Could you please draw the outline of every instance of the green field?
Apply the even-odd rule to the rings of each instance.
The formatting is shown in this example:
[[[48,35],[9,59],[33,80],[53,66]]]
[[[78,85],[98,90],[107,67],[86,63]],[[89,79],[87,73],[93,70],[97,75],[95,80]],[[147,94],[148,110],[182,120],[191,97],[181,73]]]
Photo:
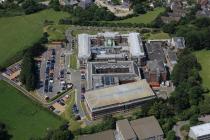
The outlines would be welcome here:
[[[13,140],[27,140],[32,137],[42,136],[44,132],[45,132],[47,128],[56,128],[63,123],[62,122],[62,121],[52,114],[25,97],[15,89],[5,83],[1,81],[0,82],[0,121],[4,122],[8,128],[11,135],[13,135]]]
[[[139,16],[126,19],[117,21],[113,21],[113,22],[124,23],[131,23],[142,24],[140,23],[148,24],[155,20],[159,14],[165,11],[165,8],[155,8],[154,10],[142,15],[139,15]]]
[[[202,78],[202,80],[204,87],[206,87],[210,89],[210,51],[208,50],[203,50],[195,52],[195,54],[198,60],[201,65],[202,69],[200,72],[200,74]]]
[[[38,40],[41,36],[43,31],[43,24],[44,20],[50,20],[55,22],[56,23],[63,17],[67,17],[70,15],[69,14],[62,12],[55,12],[54,10],[48,9],[50,10],[45,10],[34,14],[14,17],[10,17],[0,18],[0,50],[1,48],[0,55],[1,57],[0,62],[0,66],[5,66],[8,60],[18,52],[28,47]]]
[[[144,34],[145,39],[152,39],[150,40],[155,39],[169,39],[170,37],[168,33],[160,32],[156,33],[148,33]]]

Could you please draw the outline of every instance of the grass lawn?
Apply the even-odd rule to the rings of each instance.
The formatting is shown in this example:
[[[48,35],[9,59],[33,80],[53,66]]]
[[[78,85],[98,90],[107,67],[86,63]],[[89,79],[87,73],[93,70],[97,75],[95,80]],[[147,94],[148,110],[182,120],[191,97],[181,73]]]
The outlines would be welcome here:
[[[148,24],[155,20],[157,16],[161,13],[165,11],[165,8],[155,8],[154,10],[149,12],[145,14],[130,18],[122,20],[117,21],[113,21],[113,22],[124,23],[131,23],[142,24],[140,23]]]
[[[156,33],[148,33],[144,34],[145,39],[152,39],[150,40],[155,39],[169,39],[170,37],[168,33],[160,32]]]
[[[1,48],[0,55],[1,57],[0,62],[0,66],[5,66],[8,60],[18,52],[28,47],[38,40],[41,36],[43,31],[43,21],[46,20],[50,20],[55,22],[56,23],[63,17],[68,17],[69,15],[68,13],[60,12],[55,12],[54,10],[50,9],[49,10],[45,10],[34,14],[21,16],[0,18],[0,50]]]
[[[61,120],[49,112],[45,110],[41,107],[34,103],[30,100],[22,95],[18,91],[9,85],[2,81],[0,81],[0,112],[0,121],[4,122],[8,128],[9,129],[9,133],[13,135],[13,140],[27,140],[32,137],[42,136],[48,127],[49,128],[56,128],[60,125],[62,124],[62,120]]]
[[[47,32],[49,35],[48,39],[50,40],[48,41],[52,41],[63,40],[65,39],[65,31],[71,26],[67,25],[50,25],[45,28]]]
[[[195,54],[198,60],[202,67],[202,71],[201,69],[200,74],[201,75],[204,87],[206,87],[210,89],[210,51],[208,50],[203,50],[199,51],[196,51]]]
[[[77,56],[74,52],[72,55],[71,53],[70,60],[70,68],[75,69],[76,71],[77,67]]]
[[[67,101],[66,106],[67,104],[65,112],[62,114],[61,113],[61,117],[68,121],[69,121],[70,125],[70,130],[73,132],[80,128],[80,123],[74,120],[74,115],[72,111],[72,108],[75,103],[75,92],[73,91],[70,93],[71,97],[70,95],[70,100]]]

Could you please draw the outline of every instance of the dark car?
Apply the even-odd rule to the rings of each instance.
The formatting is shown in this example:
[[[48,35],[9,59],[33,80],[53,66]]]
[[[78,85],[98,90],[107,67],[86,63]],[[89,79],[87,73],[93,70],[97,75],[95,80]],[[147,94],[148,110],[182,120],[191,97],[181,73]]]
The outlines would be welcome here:
[[[85,93],[85,87],[82,87],[81,89],[81,93]]]
[[[86,79],[85,75],[81,75],[81,79],[84,80]]]
[[[44,92],[48,92],[48,85],[45,85],[44,90]]]
[[[75,120],[81,120],[81,119],[80,115],[76,115],[75,118]]]
[[[55,49],[50,50],[52,51],[52,55],[55,55],[56,53]]]
[[[83,93],[81,96],[81,100],[84,101],[85,97]]]
[[[53,92],[53,86],[49,86],[49,92]]]
[[[56,109],[52,106],[51,106],[48,108],[52,111],[54,111]]]

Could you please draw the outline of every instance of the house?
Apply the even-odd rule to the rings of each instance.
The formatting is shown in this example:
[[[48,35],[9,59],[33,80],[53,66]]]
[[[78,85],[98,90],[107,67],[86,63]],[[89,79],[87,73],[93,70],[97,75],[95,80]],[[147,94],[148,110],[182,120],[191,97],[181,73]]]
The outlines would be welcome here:
[[[130,124],[128,120],[126,119],[122,120],[120,120],[116,122],[116,138],[120,140],[137,140],[137,137]]]
[[[164,134],[160,126],[158,121],[154,116],[150,116],[150,117],[141,118],[136,120],[131,121],[130,124],[133,129],[139,140],[163,140],[164,138]]]
[[[135,120],[129,122],[127,119],[117,121],[116,124],[116,130],[109,130],[93,134],[79,136],[78,140],[163,140],[164,136],[164,134],[161,127],[160,126],[158,120],[153,116],[151,116],[149,117],[142,118]]]
[[[78,5],[84,9],[85,9],[90,6],[93,2],[93,0],[80,0],[79,4]]]
[[[148,82],[149,82],[150,86],[155,87],[159,87],[161,82],[164,81],[168,80],[167,79],[167,72],[163,62],[161,61],[156,60],[152,61],[148,61],[146,67],[146,69],[144,71],[144,75]]]
[[[190,128],[189,137],[194,140],[210,140],[210,123],[207,123],[199,125],[191,127]]]
[[[64,6],[68,6],[77,5],[78,3],[78,1],[76,0],[59,0],[60,5]]]
[[[136,120],[133,120],[129,122],[127,119],[123,120],[120,120],[116,122],[116,130],[115,134],[116,140],[163,140],[164,138],[164,134],[161,127],[160,126],[158,121],[154,116],[150,116],[150,117],[141,118]]]
[[[210,0],[198,0],[197,3],[201,6],[201,10],[200,10],[195,14],[199,17],[200,16],[203,16],[210,17]]]
[[[166,61],[164,52],[161,46],[163,44],[160,42],[153,42],[155,41],[146,44],[146,48],[148,60],[146,65],[143,69],[144,73],[144,75],[147,81],[150,85],[150,86],[155,87],[160,87],[160,83],[163,81],[166,81],[167,76],[167,72],[165,67],[165,63]]]
[[[161,19],[163,22],[167,24],[171,22],[172,21],[176,21],[176,22],[180,21],[181,18],[186,16],[186,11],[187,13],[186,6],[187,8],[186,4],[187,5],[186,1],[178,0],[175,0],[171,1],[167,1],[171,3],[168,4],[168,8],[169,6],[172,12],[168,12],[167,15],[168,16],[162,16]]]

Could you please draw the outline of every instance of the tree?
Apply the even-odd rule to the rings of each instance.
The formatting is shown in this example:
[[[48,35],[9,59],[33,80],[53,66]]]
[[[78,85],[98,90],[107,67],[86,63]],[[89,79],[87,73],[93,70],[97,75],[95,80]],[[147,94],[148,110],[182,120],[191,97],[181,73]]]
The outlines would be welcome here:
[[[35,61],[31,52],[30,51],[29,49],[24,55],[22,62],[21,68],[20,79],[22,83],[22,85],[23,83],[28,91],[35,90],[37,81]]]
[[[206,96],[204,100],[202,102],[201,101],[199,105],[200,113],[200,114],[204,115],[202,114],[210,114],[210,96]]]
[[[166,140],[176,140],[176,136],[174,131],[170,130],[172,131],[169,131],[167,135]]]
[[[198,120],[198,115],[193,115],[192,117],[191,115],[189,122],[190,120],[190,125],[193,126],[197,125],[199,121]]]
[[[172,22],[168,24],[165,24],[163,27],[163,31],[170,34],[174,34],[176,30],[176,24],[177,26],[176,22]]]
[[[49,4],[51,8],[52,8],[56,11],[60,11],[60,5],[59,0],[51,0]]]
[[[138,4],[134,5],[134,9],[133,7],[134,13],[139,14],[145,14],[146,12],[146,11],[145,7],[141,4]]]
[[[71,131],[68,130],[68,125],[66,124],[61,125],[58,129],[51,130],[48,130],[43,137],[37,138],[31,138],[31,140],[73,140],[74,138],[73,133],[72,135]]]
[[[26,0],[22,3],[22,7],[25,13],[25,14],[29,14],[34,13],[41,10],[45,8],[45,6],[38,3],[37,1],[33,0]]]
[[[0,140],[10,140],[11,139],[11,135],[9,135],[6,129],[6,127],[4,123],[0,122]]]

